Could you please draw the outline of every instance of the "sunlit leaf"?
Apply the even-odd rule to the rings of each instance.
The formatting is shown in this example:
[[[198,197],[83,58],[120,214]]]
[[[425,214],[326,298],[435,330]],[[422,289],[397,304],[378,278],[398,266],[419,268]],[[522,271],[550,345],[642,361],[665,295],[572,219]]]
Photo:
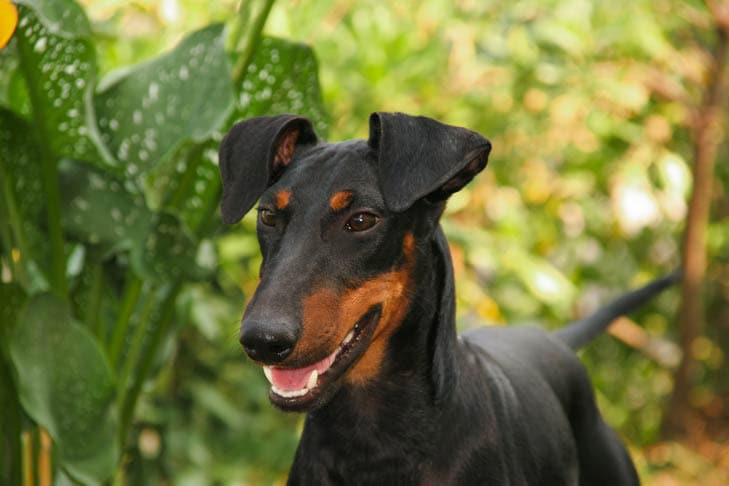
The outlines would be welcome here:
[[[58,446],[61,464],[76,479],[85,484],[101,483],[109,478],[113,472],[119,452],[117,440],[117,421],[113,404],[114,386],[111,370],[103,352],[87,330],[74,322],[66,305],[52,294],[40,294],[31,299],[19,317],[19,323],[9,344],[11,359],[17,371],[20,400],[27,413],[47,430]]]
[[[328,121],[323,104],[318,75],[318,64],[313,51],[309,46],[280,39],[268,37],[264,38],[255,54],[239,89],[236,117],[243,118],[255,116],[288,113],[298,113],[311,118],[318,134],[323,137],[327,135]]]
[[[153,168],[186,140],[202,141],[224,123],[234,103],[229,61],[223,47],[223,25],[212,25],[189,35],[171,52],[131,68],[113,73],[102,82],[94,102],[103,139],[130,176]]]
[[[20,20],[16,34],[20,63],[34,111],[35,128],[52,155],[69,157],[92,161],[108,160],[108,156],[104,157],[105,149],[100,145],[93,120],[93,111],[89,103],[96,75],[96,59],[87,19],[76,3],[71,0],[59,0],[55,2],[33,1],[19,7]]]
[[[544,304],[553,308],[560,312],[564,312],[574,301],[576,294],[576,290],[571,282],[554,266],[546,260],[531,255],[516,248],[513,248],[502,254],[500,260],[500,268],[511,270],[516,275],[535,297]]]
[[[233,115],[235,119],[279,113],[301,113],[312,120],[320,137],[326,137],[328,126],[318,79],[318,65],[311,47],[275,38],[264,38],[251,63],[238,89],[236,110]],[[181,150],[173,162],[162,167],[149,178],[148,198],[152,200],[160,199],[165,195],[174,194],[173,198],[168,201],[167,209],[178,214],[189,228],[198,228],[208,217],[210,204],[216,204],[219,197],[220,182],[217,164],[217,149],[223,134],[217,133],[201,147]],[[183,177],[188,167],[194,164],[195,169]]]
[[[611,200],[615,217],[622,231],[627,235],[636,235],[642,228],[657,224],[661,217],[657,202],[651,185],[643,168],[639,166],[630,166],[624,168],[620,173],[616,174],[612,185]]]

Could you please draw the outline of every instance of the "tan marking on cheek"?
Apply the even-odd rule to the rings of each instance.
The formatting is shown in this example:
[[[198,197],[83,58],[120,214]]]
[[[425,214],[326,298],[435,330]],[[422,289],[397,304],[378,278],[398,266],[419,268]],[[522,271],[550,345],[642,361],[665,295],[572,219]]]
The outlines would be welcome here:
[[[408,308],[409,300],[409,272],[405,270],[386,274],[381,277],[369,282],[354,292],[349,303],[352,309],[349,313],[353,319],[351,326],[368,310],[374,305],[381,304],[382,308],[380,318],[367,349],[346,376],[346,381],[355,384],[362,384],[374,378],[379,371],[389,339],[403,319]]]
[[[339,295],[333,289],[323,288],[315,291],[303,299],[302,316],[302,333],[294,351],[287,361],[292,362],[300,361],[309,365],[312,359],[323,359],[326,355],[322,356],[323,349],[327,354],[333,352],[346,335],[348,331],[340,329],[337,325],[337,319]]]
[[[404,319],[409,307],[412,282],[412,271],[414,264],[415,241],[412,233],[406,233],[403,242],[403,252],[406,258],[405,263],[399,270],[387,273],[369,282],[355,291],[363,293],[366,297],[357,296],[354,300],[358,303],[359,311],[364,310],[360,316],[373,305],[382,304],[381,316],[368,348],[346,376],[347,381],[354,384],[363,384],[375,377],[378,373],[383,360],[387,345],[392,335]]]
[[[330,208],[335,211],[339,211],[348,207],[352,200],[352,193],[349,191],[342,191],[334,194],[330,199]]]
[[[379,372],[389,338],[395,331],[404,318],[409,307],[415,244],[412,234],[408,233],[403,240],[403,250],[406,262],[398,269],[378,276],[363,283],[357,288],[341,293],[329,288],[319,288],[303,299],[302,316],[302,334],[292,355],[286,361],[290,363],[309,364],[312,359],[323,359],[329,353],[333,352],[359,320],[374,306],[382,305],[380,318],[367,349],[345,376],[345,381],[354,384],[362,384],[372,379]]]
[[[283,209],[287,207],[290,201],[291,196],[291,192],[288,190],[281,190],[276,193],[275,198],[275,204],[278,209]]]

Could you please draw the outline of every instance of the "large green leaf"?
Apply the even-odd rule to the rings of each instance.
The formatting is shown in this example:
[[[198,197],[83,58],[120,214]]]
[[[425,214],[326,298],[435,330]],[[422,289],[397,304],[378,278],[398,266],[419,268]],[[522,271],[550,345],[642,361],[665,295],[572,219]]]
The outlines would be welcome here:
[[[64,189],[62,197],[62,210],[63,224],[66,230],[83,241],[93,244],[102,244],[128,248],[136,244],[140,245],[151,226],[154,215],[146,206],[143,196],[130,185],[130,181],[125,181],[106,170],[82,163],[69,160],[64,160],[60,167],[60,175],[61,185]]]
[[[157,215],[155,223],[142,244],[134,247],[132,253],[132,264],[136,273],[146,279],[161,283],[166,283],[178,281],[182,278],[199,276],[200,270],[195,262],[196,252],[196,242],[178,218],[166,212],[162,212]]]
[[[95,340],[86,329],[74,322],[66,305],[58,298],[50,294],[40,294],[31,299],[19,316],[18,323],[9,344],[11,359],[17,371],[20,400],[27,413],[47,430],[58,446],[61,463],[70,474],[85,485],[99,483],[109,478],[113,472],[119,452],[117,440],[117,420],[113,404],[114,386],[111,370],[105,356]]]
[[[147,178],[146,195],[151,206],[161,206],[178,215],[188,228],[195,230],[209,218],[211,205],[217,206],[219,198],[220,178],[217,162],[217,149],[223,134],[218,133],[202,144],[186,144],[173,158],[162,164]]]
[[[182,221],[175,216],[166,212],[155,213],[146,206],[144,198],[134,187],[130,180],[125,181],[113,175],[109,171],[76,161],[64,160],[61,165],[61,183],[64,188],[62,207],[63,224],[67,231],[82,241],[94,245],[104,245],[115,250],[131,250],[131,262],[136,274],[146,279],[161,282],[170,282],[186,276],[199,276],[201,269],[195,265],[196,242]]]
[[[318,67],[314,53],[308,46],[276,38],[264,38],[249,65],[243,80],[236,88],[238,92],[234,119],[277,113],[301,113],[311,118],[320,136],[325,137],[329,128],[318,79]],[[222,137],[222,133],[214,133],[212,137],[201,146],[182,148],[174,159],[159,167],[148,180],[147,195],[150,200],[164,206],[164,195],[174,194],[167,201],[166,207],[178,215],[189,228],[198,228],[209,216],[209,207],[219,199],[220,182],[217,164],[217,149]]]
[[[53,155],[69,157],[100,162],[105,151],[100,144],[93,120],[94,116],[90,101],[96,74],[96,56],[87,19],[78,5],[71,0],[57,0],[53,2],[27,1],[18,6],[20,19],[16,35],[21,68],[33,108],[34,127]]]
[[[313,50],[307,45],[276,38],[267,37],[263,39],[251,62],[239,87],[237,117],[244,118],[268,114],[297,113],[311,118],[319,136],[326,137],[328,127],[328,121],[323,103],[318,76],[318,64]]]
[[[226,119],[233,105],[233,93],[229,62],[223,46],[223,25],[212,25],[189,35],[171,52],[127,70],[113,73],[100,84],[100,92],[94,99],[102,138],[130,176],[151,169],[177,149],[183,141],[190,139],[202,141],[217,129]]]

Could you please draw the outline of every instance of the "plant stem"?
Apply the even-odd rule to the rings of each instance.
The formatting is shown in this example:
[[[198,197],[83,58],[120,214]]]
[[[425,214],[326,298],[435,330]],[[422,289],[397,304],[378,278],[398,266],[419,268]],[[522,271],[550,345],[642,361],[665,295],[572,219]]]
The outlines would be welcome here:
[[[668,409],[662,425],[662,432],[668,436],[679,436],[687,433],[687,421],[690,410],[689,396],[696,377],[697,360],[692,350],[694,342],[700,337],[704,330],[705,313],[702,290],[705,277],[707,261],[706,250],[706,237],[709,220],[713,179],[713,168],[721,138],[723,117],[725,116],[726,89],[724,84],[729,56],[729,19],[720,18],[717,13],[716,26],[718,41],[712,53],[712,74],[696,117],[693,128],[694,161],[693,170],[693,188],[689,206],[683,244],[682,264],[683,276],[681,287],[681,300],[678,312],[678,325],[681,333],[680,342],[683,353],[681,361],[674,375],[674,385]]]
[[[23,486],[34,486],[34,468],[32,435],[30,431],[26,430],[21,433],[22,454]]]
[[[13,279],[18,281],[22,285],[27,288],[28,281],[23,264],[23,259],[28,259],[30,255],[26,240],[25,233],[14,196],[14,192],[4,166],[4,162],[0,159],[0,176],[2,197],[0,201],[1,214],[5,217],[9,225],[12,235],[8,234],[4,224],[2,232],[3,244],[8,251],[8,260],[13,273]],[[20,256],[17,262],[12,252],[13,248],[17,248]]]
[[[52,482],[51,455],[51,440],[47,431],[43,428],[39,426],[38,428],[39,438],[39,443],[40,445],[38,453],[38,486],[51,486]]]
[[[85,321],[88,329],[94,333],[100,343],[105,343],[105,331],[103,327],[103,322],[100,317],[100,311],[103,293],[103,283],[104,277],[103,266],[99,261],[92,264],[91,273],[91,287],[85,315]]]
[[[121,407],[120,436],[123,443],[126,438],[133,414],[141,389],[151,370],[164,337],[166,335],[175,313],[175,307],[176,299],[182,287],[181,283],[177,282],[170,290],[162,305],[158,321],[146,347],[146,351],[143,355],[136,373],[134,382]]]
[[[129,325],[130,320],[139,298],[143,284],[143,281],[130,270],[127,273],[127,280],[123,295],[119,314],[115,323],[112,337],[109,349],[109,357],[112,368],[116,370]]]
[[[139,318],[139,323],[136,327],[133,334],[129,350],[124,360],[117,382],[119,408],[121,409],[126,396],[127,381],[134,366],[137,362],[141,353],[146,335],[149,329],[149,325],[151,321],[150,315],[157,301],[154,293],[150,293],[145,303]]]
[[[275,0],[265,0],[264,4],[254,20],[250,29],[246,34],[243,45],[236,45],[236,49],[240,54],[236,63],[233,69],[233,78],[234,86],[238,86],[246,74],[249,65],[261,40],[262,32]]]
[[[245,0],[241,0],[239,4],[237,17],[232,29],[231,34],[228,40],[227,47],[232,51],[237,50],[241,35],[248,30],[251,14],[250,16],[252,2]]]
[[[60,193],[58,181],[58,167],[56,161],[48,151],[45,145],[41,143],[42,161],[42,175],[46,198],[46,203],[47,220],[52,259],[51,267],[51,289],[64,300],[68,300],[68,291],[66,275],[66,259],[60,210],[61,204]]]
[[[5,481],[9,484],[21,484],[22,469],[24,465],[23,454],[24,449],[21,443],[22,426],[21,428],[22,416],[21,407],[18,401],[17,390],[12,378],[9,363],[0,350],[0,409],[2,409],[2,416],[0,416],[0,457],[7,461],[8,470],[0,472],[0,482]]]

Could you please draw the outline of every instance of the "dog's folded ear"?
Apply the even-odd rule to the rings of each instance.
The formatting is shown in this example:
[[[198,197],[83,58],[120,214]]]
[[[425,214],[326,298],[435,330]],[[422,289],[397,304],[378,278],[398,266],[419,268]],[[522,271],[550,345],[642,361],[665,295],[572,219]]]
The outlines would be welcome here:
[[[396,212],[404,211],[424,196],[433,202],[442,201],[465,186],[473,177],[485,167],[491,147],[490,142],[478,133],[464,128],[447,125],[429,118],[398,113],[373,113],[370,117],[370,133],[368,143],[377,153],[380,184],[385,201],[389,209]]]
[[[221,209],[223,222],[230,224],[239,221],[254,204],[264,191],[278,179],[291,162],[295,148],[299,145],[316,143],[317,139],[311,121],[304,117],[295,115],[259,116],[235,124],[222,141],[219,152],[219,165],[222,181],[222,198]]]

